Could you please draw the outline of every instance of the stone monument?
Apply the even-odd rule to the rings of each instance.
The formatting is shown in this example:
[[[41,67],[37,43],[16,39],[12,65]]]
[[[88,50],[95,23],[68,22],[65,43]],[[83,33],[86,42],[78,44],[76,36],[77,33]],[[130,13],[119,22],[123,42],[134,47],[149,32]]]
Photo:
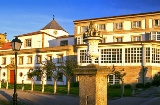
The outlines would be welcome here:
[[[91,64],[90,64],[87,66],[81,66],[74,71],[77,76],[78,74],[79,78],[79,91],[80,101],[80,105],[107,105],[107,76],[110,72],[111,74],[111,69],[108,68],[104,66],[101,66],[101,67],[95,64],[95,59],[100,55],[98,49],[98,44],[102,38],[100,31],[97,31],[95,25],[94,27],[93,22],[90,22],[90,24],[87,30],[83,35],[84,40],[87,44],[87,51],[86,56],[90,57],[91,59]]]

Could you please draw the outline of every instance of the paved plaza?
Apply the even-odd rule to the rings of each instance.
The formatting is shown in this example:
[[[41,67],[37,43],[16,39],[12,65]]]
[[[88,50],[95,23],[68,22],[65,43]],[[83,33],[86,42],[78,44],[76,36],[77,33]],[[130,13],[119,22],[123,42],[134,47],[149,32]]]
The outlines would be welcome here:
[[[22,103],[24,104],[22,105],[79,105],[79,98],[78,96],[66,95],[62,95],[46,94],[39,92],[35,92],[23,91],[19,90],[17,91],[18,95],[18,101]],[[160,97],[153,96],[155,97],[126,97],[113,100],[109,99],[108,104],[109,105],[160,105]],[[0,89],[0,100],[12,101],[13,89]]]

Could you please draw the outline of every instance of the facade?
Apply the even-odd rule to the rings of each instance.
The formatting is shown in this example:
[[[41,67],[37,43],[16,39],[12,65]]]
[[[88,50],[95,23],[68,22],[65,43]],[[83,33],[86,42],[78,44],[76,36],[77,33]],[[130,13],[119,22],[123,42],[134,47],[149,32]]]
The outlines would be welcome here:
[[[35,68],[42,67],[41,62],[45,61],[46,59],[51,60],[56,63],[57,68],[58,70],[58,66],[60,66],[62,62],[70,57],[74,56],[74,37],[73,35],[69,35],[54,19],[49,23],[45,26],[45,27],[38,31],[25,34],[16,36],[23,42],[20,51],[18,51],[17,60],[18,67],[17,70],[17,83],[22,83],[23,79],[25,84],[31,83],[31,81],[28,77],[27,74],[30,68],[37,69]],[[9,83],[13,83],[14,81],[14,63],[15,57],[11,47],[10,42],[9,42],[0,48],[0,59],[1,67],[2,67],[0,71],[0,80],[8,81]],[[58,79],[57,84],[60,85],[66,85],[66,80],[65,76],[61,75]],[[51,77],[45,77],[44,80],[45,80],[45,84],[53,84],[53,78]],[[35,77],[34,76],[34,81],[37,85],[41,83],[41,78]]]
[[[159,72],[160,72],[160,45],[159,47],[160,41],[160,11],[156,11],[158,12],[152,12],[135,14],[116,16],[108,17],[96,18],[80,20],[75,20],[74,22],[75,30],[75,34],[77,53],[77,60],[80,66],[85,66],[91,63],[91,59],[90,58],[86,56],[87,47],[85,42],[83,40],[83,35],[92,20],[92,22],[98,31],[100,31],[103,36],[103,38],[99,43],[98,47],[99,51],[99,57],[94,62],[100,66],[115,67],[117,71],[118,70],[124,69],[124,72],[128,73],[127,74],[124,78],[124,82],[127,84],[143,83],[150,82],[155,74]],[[110,74],[108,77],[108,82],[111,84],[119,83],[120,82],[116,77],[115,75]]]

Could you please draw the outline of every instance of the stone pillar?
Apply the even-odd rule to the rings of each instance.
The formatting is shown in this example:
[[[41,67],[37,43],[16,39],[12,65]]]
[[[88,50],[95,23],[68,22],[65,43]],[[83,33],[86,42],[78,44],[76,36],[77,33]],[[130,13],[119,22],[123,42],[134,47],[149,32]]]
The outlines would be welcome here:
[[[111,69],[109,69],[106,67],[89,67],[85,66],[87,67],[81,67],[75,70],[75,74],[79,76],[79,91],[80,101],[80,105],[107,105],[107,76],[110,72],[111,74]]]

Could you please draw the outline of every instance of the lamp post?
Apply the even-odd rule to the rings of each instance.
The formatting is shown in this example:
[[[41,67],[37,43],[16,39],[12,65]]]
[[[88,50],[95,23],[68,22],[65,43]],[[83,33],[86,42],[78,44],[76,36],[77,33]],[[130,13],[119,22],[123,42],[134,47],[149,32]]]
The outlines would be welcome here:
[[[13,101],[13,105],[17,105],[17,95],[16,91],[17,79],[17,51],[19,51],[21,47],[22,43],[20,39],[17,38],[19,37],[15,37],[15,39],[13,39],[11,43],[12,47],[13,52],[14,50],[15,56],[15,65],[14,78],[14,88]]]

